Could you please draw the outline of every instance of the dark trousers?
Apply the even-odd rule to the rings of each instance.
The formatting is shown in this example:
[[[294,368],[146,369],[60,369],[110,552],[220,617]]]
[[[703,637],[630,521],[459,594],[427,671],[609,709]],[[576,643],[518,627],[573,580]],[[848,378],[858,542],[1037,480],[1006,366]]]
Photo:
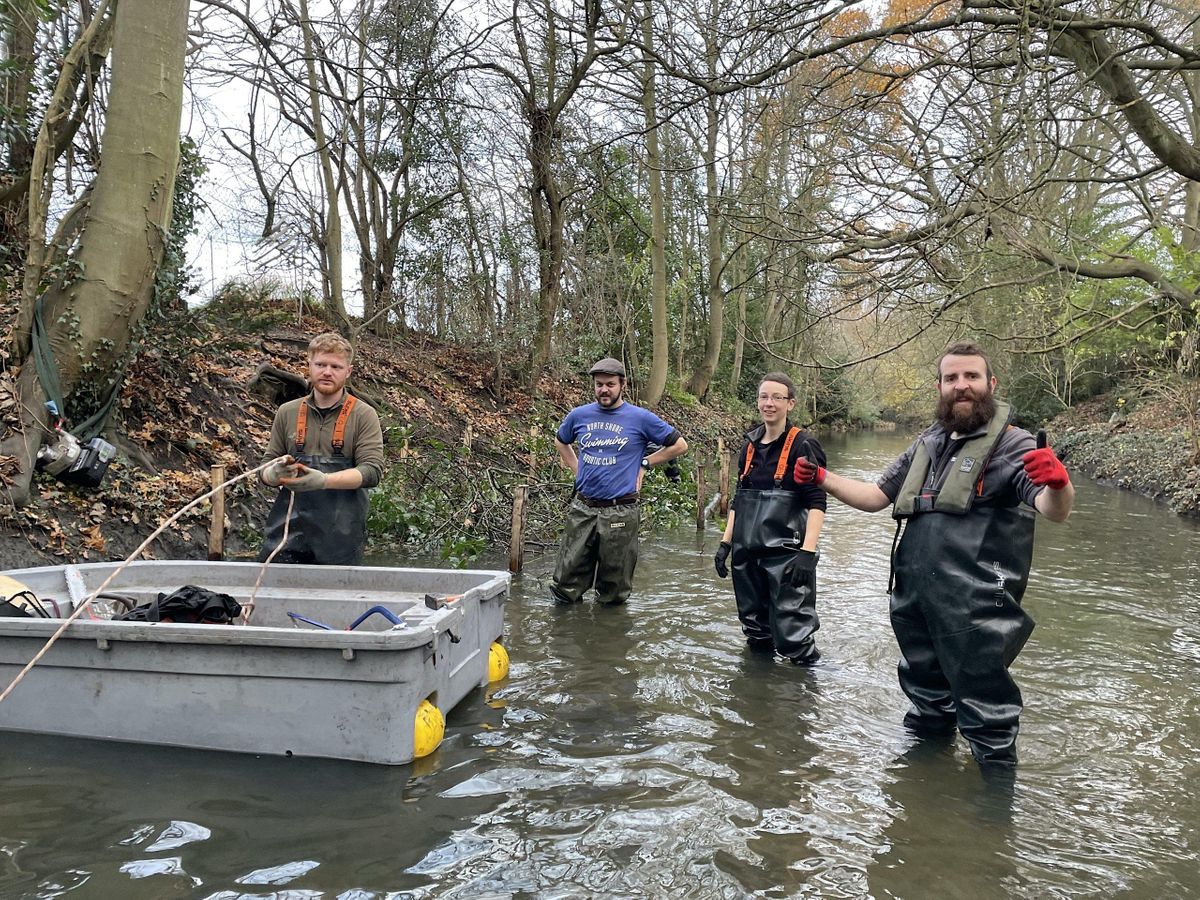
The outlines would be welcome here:
[[[766,550],[757,555],[736,552],[731,572],[739,618],[748,641],[752,644],[766,648],[773,647],[782,656],[799,661],[812,657],[816,651],[814,635],[820,626],[816,608],[816,586],[815,573],[797,565],[799,557],[794,550],[781,549],[774,552]]]
[[[1022,696],[1008,669],[1033,629],[1033,621],[1011,600],[998,605],[995,596],[972,593],[926,597],[898,590],[891,597],[891,620],[901,653],[898,671],[900,685],[913,704],[905,723],[918,732],[952,731],[956,725],[980,762],[1015,762]]]

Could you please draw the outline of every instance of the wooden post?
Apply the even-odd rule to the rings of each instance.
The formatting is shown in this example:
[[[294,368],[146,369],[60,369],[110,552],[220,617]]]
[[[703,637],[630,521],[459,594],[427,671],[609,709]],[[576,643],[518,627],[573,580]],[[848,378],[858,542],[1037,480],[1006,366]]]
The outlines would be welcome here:
[[[706,492],[705,475],[706,463],[702,460],[698,460],[696,471],[697,492],[696,499],[696,527],[697,531],[703,530],[705,526],[705,498]]]
[[[211,499],[212,516],[209,531],[208,560],[224,560],[225,502],[223,487],[215,493]],[[212,488],[216,489],[226,481],[226,468],[224,464],[211,465],[210,474]]]
[[[720,497],[718,508],[718,514],[723,518],[727,517],[730,500],[730,460],[729,455],[726,451],[723,437],[717,437],[717,450],[720,469],[719,483]]]
[[[521,572],[523,565],[524,537],[524,531],[526,515],[526,508],[529,489],[528,485],[518,485],[514,490],[509,558],[509,571],[513,573]]]
[[[465,432],[463,442],[465,450],[465,455],[469,457],[471,453],[473,441],[473,425],[468,422]]]

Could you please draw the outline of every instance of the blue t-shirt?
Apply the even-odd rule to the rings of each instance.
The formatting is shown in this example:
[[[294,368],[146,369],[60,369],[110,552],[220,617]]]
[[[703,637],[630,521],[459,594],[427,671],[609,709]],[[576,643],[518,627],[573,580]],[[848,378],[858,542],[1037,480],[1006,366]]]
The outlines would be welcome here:
[[[648,443],[664,444],[676,430],[652,412],[626,401],[616,408],[606,409],[595,402],[570,410],[555,435],[564,444],[578,443],[578,472],[575,483],[578,493],[592,499],[614,499],[636,492],[640,465]]]

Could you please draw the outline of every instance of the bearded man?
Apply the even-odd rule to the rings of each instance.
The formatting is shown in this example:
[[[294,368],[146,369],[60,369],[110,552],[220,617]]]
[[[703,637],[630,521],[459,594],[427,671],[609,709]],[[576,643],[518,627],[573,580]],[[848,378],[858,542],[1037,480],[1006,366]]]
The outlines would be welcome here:
[[[995,398],[996,381],[985,353],[975,343],[961,342],[950,345],[939,358],[937,420],[873,483],[835,475],[801,457],[795,464],[794,481],[815,484],[846,504],[871,513],[891,505],[901,533],[891,556],[890,616],[901,654],[898,670],[900,685],[912,703],[904,724],[917,735],[962,733],[980,766],[1011,766],[1017,761],[1016,742],[1023,699],[1008,670],[1031,633],[1035,623],[1020,605],[1031,568],[1035,511],[1057,523],[1067,519],[1075,496],[1067,471],[1049,447],[1036,447],[1032,434],[1011,424],[1012,409]]]
[[[638,554],[638,534],[641,516],[639,501],[643,479],[651,467],[672,461],[687,451],[687,443],[678,431],[651,411],[623,400],[627,373],[622,362],[611,357],[600,360],[589,369],[595,401],[570,410],[555,433],[555,444],[561,464],[575,475],[575,491],[568,512],[549,593],[556,605],[565,606],[580,602],[586,592],[594,587],[598,603],[615,607],[629,600]],[[660,449],[649,452],[652,443]]]
[[[308,350],[310,394],[282,405],[277,412],[263,461],[271,460],[259,475],[265,484],[280,489],[268,518],[260,561],[268,559],[287,535],[287,543],[274,557],[276,562],[329,565],[361,565],[367,534],[368,490],[380,482],[385,457],[382,430],[377,412],[347,390],[353,362],[353,345],[336,333],[324,333],[312,338]]]

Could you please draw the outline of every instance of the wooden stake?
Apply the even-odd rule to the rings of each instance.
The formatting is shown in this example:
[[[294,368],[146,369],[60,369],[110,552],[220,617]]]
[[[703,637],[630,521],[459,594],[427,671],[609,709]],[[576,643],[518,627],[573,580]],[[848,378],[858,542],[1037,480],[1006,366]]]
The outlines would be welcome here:
[[[509,571],[513,573],[521,572],[523,565],[524,539],[523,535],[525,526],[527,501],[529,489],[527,485],[518,485],[514,491],[509,555]]]
[[[697,531],[703,530],[705,526],[705,498],[706,492],[705,475],[706,463],[698,460],[696,472],[697,489],[696,502],[696,527]]]
[[[208,560],[224,560],[225,502],[224,491],[222,486],[226,480],[226,468],[224,464],[212,465],[210,470],[211,484],[215,492],[212,497],[211,504],[212,515],[209,532],[208,555]]]

